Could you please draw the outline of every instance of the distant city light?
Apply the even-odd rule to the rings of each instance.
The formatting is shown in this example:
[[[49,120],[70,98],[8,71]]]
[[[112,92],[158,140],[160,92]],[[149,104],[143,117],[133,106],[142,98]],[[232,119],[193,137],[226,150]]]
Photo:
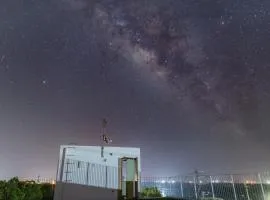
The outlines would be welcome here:
[[[169,182],[168,180],[168,183],[173,184],[176,182],[174,180],[170,180]]]
[[[256,181],[248,180],[244,183],[249,184],[256,184]]]
[[[162,181],[158,181],[163,184],[168,183],[174,184],[176,181],[174,180],[169,181],[161,180]]]
[[[266,180],[266,184],[269,184],[270,186],[270,180]]]
[[[162,197],[166,197],[166,195],[164,191],[161,191],[161,193]]]

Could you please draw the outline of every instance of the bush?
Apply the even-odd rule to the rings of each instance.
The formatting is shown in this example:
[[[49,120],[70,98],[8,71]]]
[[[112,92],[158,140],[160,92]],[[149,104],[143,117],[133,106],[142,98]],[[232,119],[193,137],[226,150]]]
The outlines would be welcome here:
[[[53,198],[54,190],[54,186],[48,183],[44,183],[46,184],[41,184],[41,189],[43,196],[42,200],[52,200]]]
[[[0,181],[0,200],[5,199],[6,199],[6,191],[5,193],[7,185],[6,181]]]
[[[41,185],[39,184],[37,184],[33,181],[29,182],[27,182],[23,183],[23,187],[22,187],[24,194],[24,200],[41,200],[43,196],[41,189]]]
[[[160,191],[159,191],[157,187],[147,187],[145,188],[144,188],[140,194],[142,195],[140,196],[144,198],[145,197],[149,198],[147,197],[162,197],[162,195]]]
[[[13,178],[8,181],[0,181],[0,200],[42,200],[43,194],[42,196],[41,186],[32,181],[28,182],[20,182],[18,178],[16,177],[14,178]]]

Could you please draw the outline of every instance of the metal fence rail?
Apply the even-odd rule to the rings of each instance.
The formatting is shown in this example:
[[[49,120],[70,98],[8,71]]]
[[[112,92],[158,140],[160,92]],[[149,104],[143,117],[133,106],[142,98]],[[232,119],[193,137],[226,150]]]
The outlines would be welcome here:
[[[182,198],[189,199],[218,198],[226,200],[270,200],[270,173],[263,173],[259,174],[245,174],[223,175],[194,175],[159,178],[147,177],[141,178],[141,188],[150,187],[157,187],[161,192],[164,196]]]
[[[99,187],[115,189],[118,189],[118,168],[116,167],[109,166],[93,163],[85,162],[74,160],[67,160],[64,166],[64,172],[62,178],[62,180],[57,180],[59,181],[84,185],[94,186]]]
[[[157,187],[161,192],[163,196],[189,199],[218,198],[226,200],[270,200],[270,173],[261,173],[259,174],[236,174],[214,175],[199,174],[179,176],[169,177],[141,177],[141,189],[148,187]],[[67,182],[88,185],[100,187],[118,189],[119,180],[118,173],[118,168],[109,166],[72,160],[67,160],[64,167],[64,175],[62,181]]]
[[[270,175],[269,171],[264,173],[252,174],[235,174],[213,175],[199,174],[168,177],[140,177],[141,186],[141,190],[147,187],[157,187],[164,197],[173,197],[187,199],[200,199],[209,198],[213,199],[217,198],[225,200],[270,200]],[[64,165],[64,168],[61,180],[56,180],[59,181],[94,186],[108,188],[118,189],[119,179],[118,173],[119,169],[116,167],[107,166],[93,163],[83,162],[75,160],[67,160]],[[53,179],[44,179],[38,178],[34,181],[41,182],[46,182],[53,183]]]

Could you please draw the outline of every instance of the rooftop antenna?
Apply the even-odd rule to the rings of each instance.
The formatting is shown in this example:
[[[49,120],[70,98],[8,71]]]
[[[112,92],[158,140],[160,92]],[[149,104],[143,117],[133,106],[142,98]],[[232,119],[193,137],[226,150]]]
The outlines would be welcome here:
[[[105,117],[104,119],[103,117],[102,124],[102,132],[101,130],[102,134],[101,138],[102,140],[102,144],[103,142],[101,149],[101,156],[103,159],[104,155],[104,144],[108,144],[112,143],[112,141],[108,136],[106,133],[106,130],[108,122]]]

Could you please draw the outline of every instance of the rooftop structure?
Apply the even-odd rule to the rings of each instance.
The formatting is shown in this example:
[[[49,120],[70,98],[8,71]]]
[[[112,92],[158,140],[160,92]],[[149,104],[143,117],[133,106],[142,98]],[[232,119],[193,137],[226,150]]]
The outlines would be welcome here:
[[[122,196],[136,197],[140,191],[139,177],[141,172],[140,155],[140,148],[99,146],[86,146],[64,145],[60,147],[59,161],[56,180],[56,188],[54,200],[78,200],[86,198],[91,199],[116,199]],[[80,191],[79,195],[76,191]]]

